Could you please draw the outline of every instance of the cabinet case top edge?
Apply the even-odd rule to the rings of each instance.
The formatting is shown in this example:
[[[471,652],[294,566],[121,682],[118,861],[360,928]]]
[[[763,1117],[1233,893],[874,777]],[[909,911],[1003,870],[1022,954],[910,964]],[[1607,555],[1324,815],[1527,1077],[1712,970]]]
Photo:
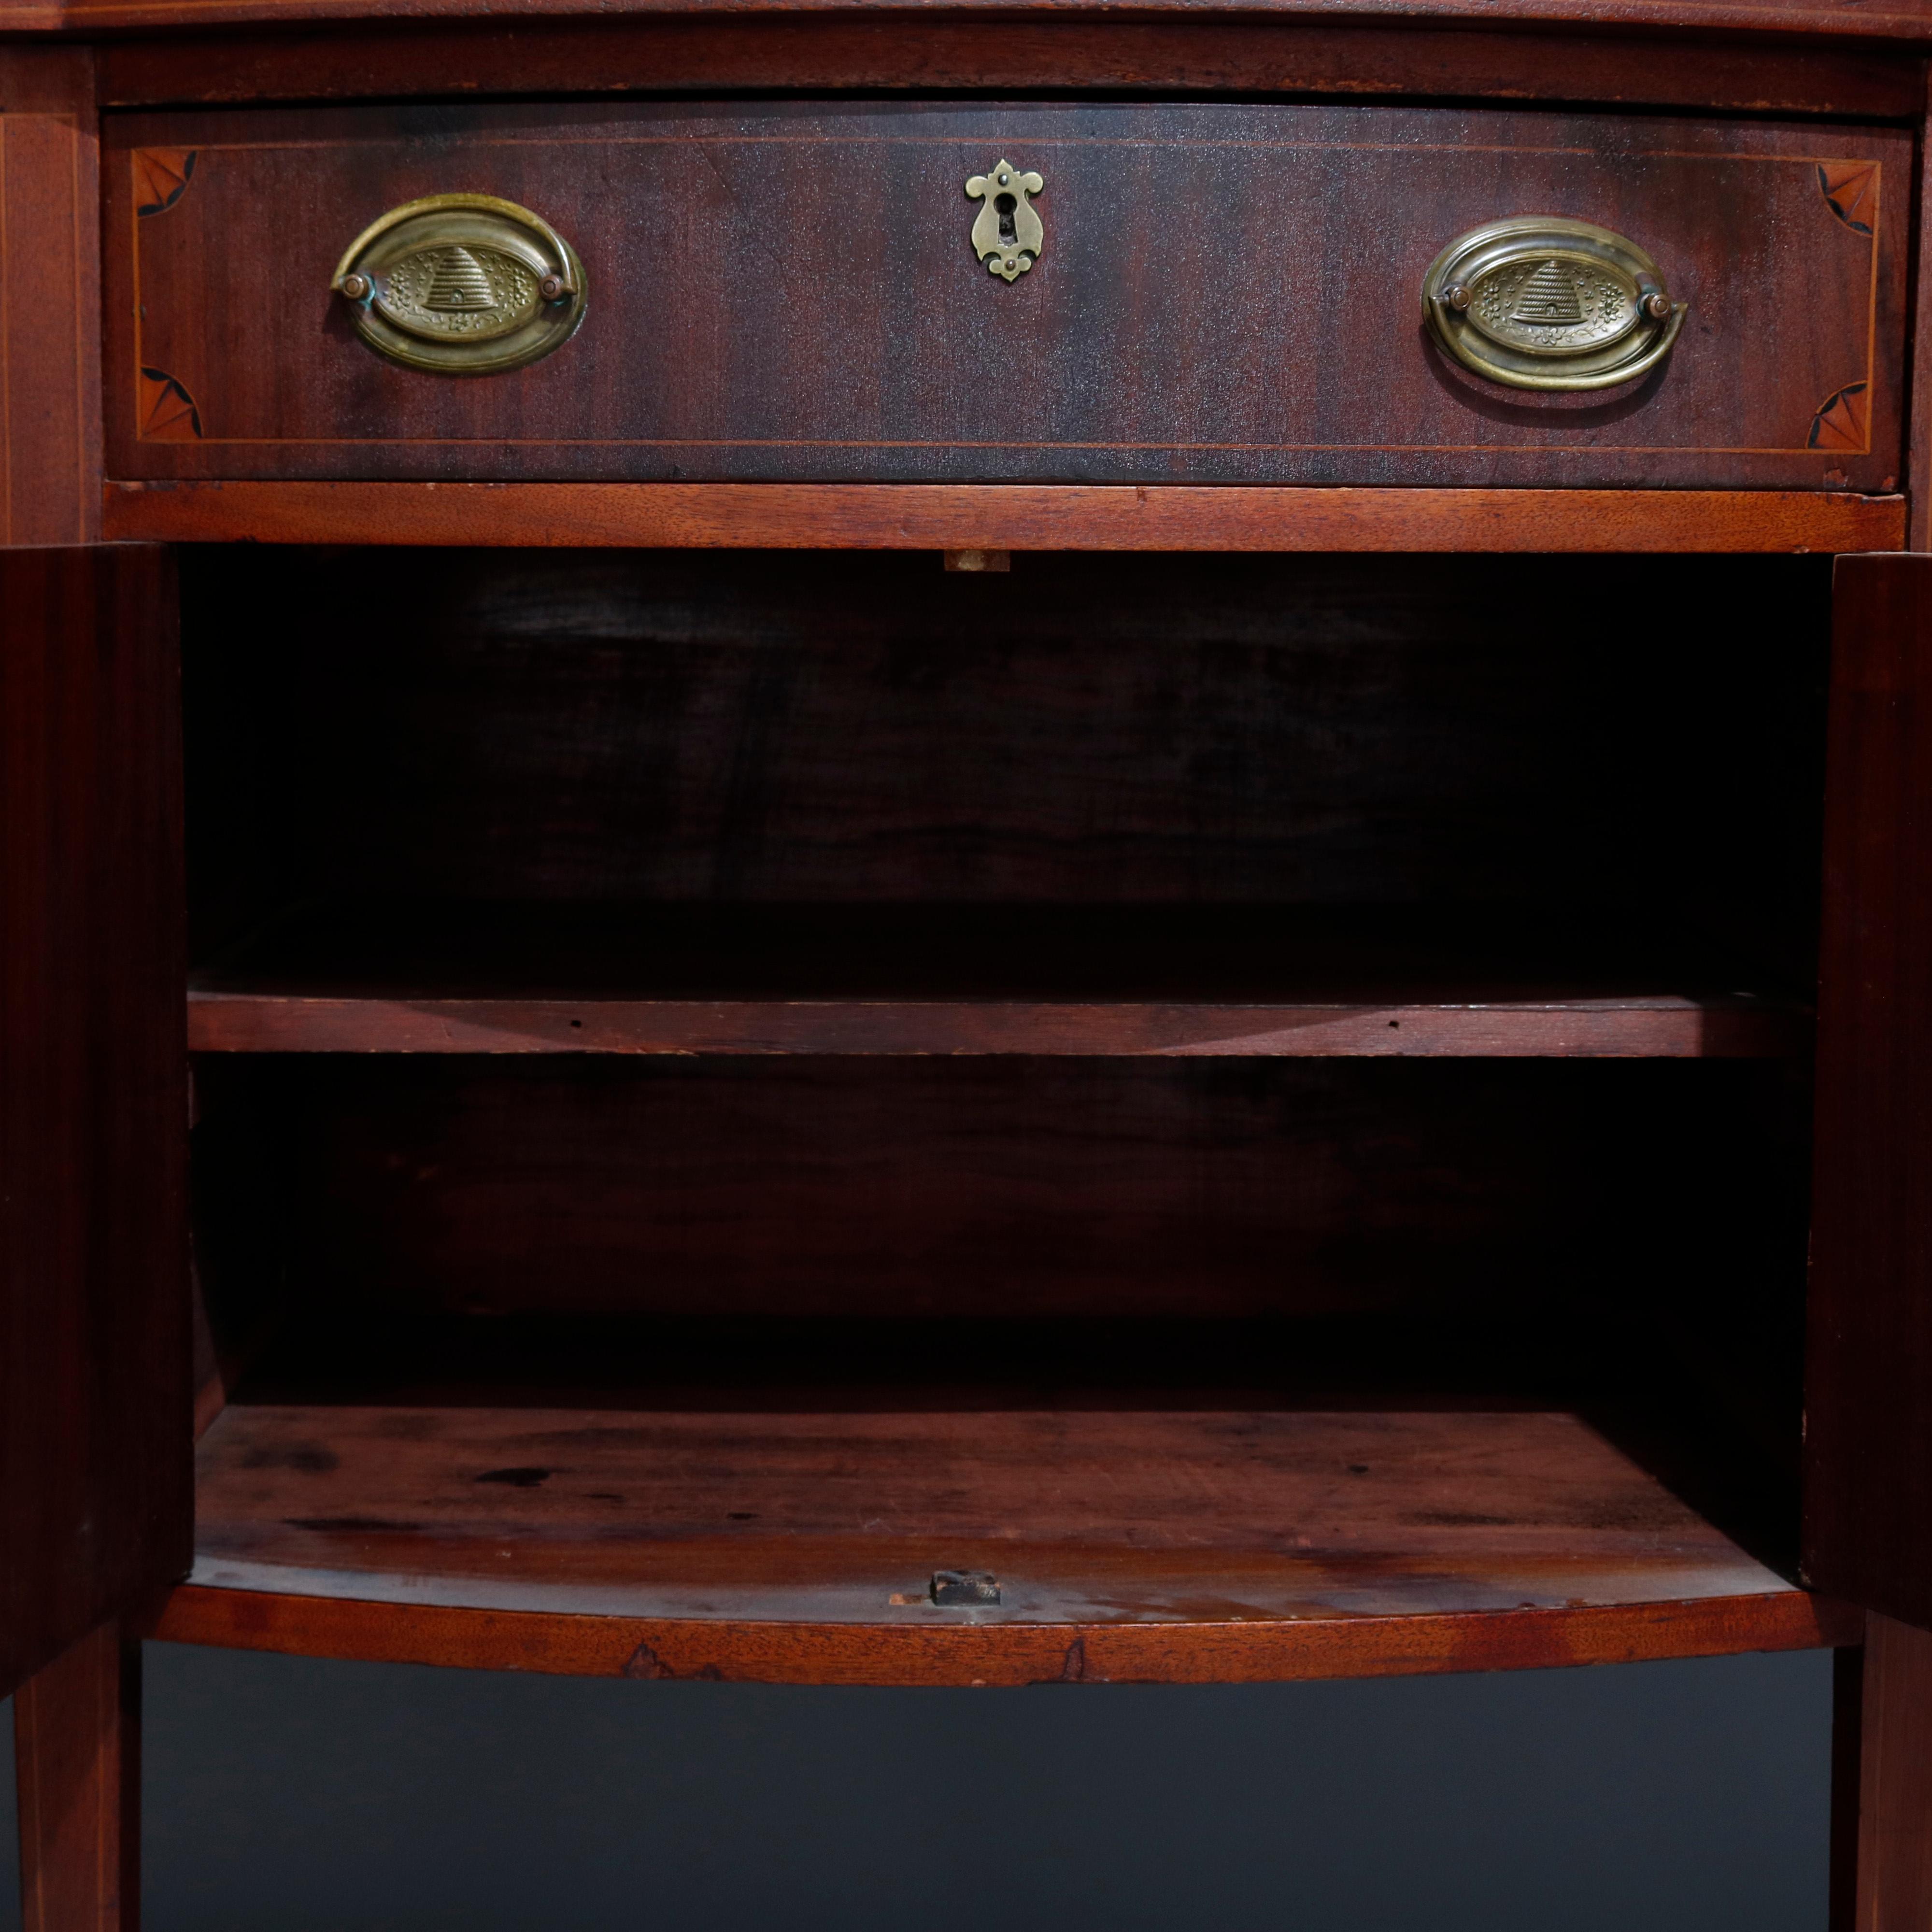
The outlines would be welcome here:
[[[559,20],[632,16],[713,20],[734,15],[909,15],[918,17],[1028,20],[1070,16],[1131,22],[1137,20],[1468,23],[1487,28],[1518,24],[1674,31],[1697,30],[1909,43],[1932,41],[1932,0],[1252,0],[1233,6],[1222,0],[611,0],[593,10],[582,0],[0,0],[0,35],[137,31],[170,32],[215,26],[387,20],[420,22],[527,18]]]
[[[374,20],[293,34],[258,26],[142,33],[100,42],[95,64],[97,100],[103,109],[396,98],[562,97],[771,89],[896,92],[1010,89],[1016,72],[1051,74],[1056,92],[1157,89],[1171,97],[1202,93],[1403,97],[1565,103],[1918,121],[1926,105],[1923,63],[1894,46],[1610,27],[1600,31],[1558,22],[1484,26],[1431,19],[1339,20],[1298,14],[1223,18],[1044,12],[1002,17],[996,37],[971,14],[914,13],[892,7],[842,12],[652,14],[583,18]]]

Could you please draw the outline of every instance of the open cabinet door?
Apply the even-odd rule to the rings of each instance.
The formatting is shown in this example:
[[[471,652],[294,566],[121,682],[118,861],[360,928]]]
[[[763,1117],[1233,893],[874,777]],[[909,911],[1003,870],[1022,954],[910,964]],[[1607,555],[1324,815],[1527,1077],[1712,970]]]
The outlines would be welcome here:
[[[189,1566],[192,1510],[190,1341],[185,1189],[187,1109],[176,600],[171,557],[152,548],[86,547],[0,550],[0,1694],[9,1692],[104,1624],[137,1607]]]
[[[1804,1580],[1814,1587],[1919,1628],[1932,1629],[1932,554],[1843,556],[1836,562],[1817,1055],[1816,1142],[1806,1395]]]
[[[1836,562],[1817,1053],[1816,1144],[1807,1370],[1803,1565],[1807,1583],[1867,1607],[1866,1646],[1840,1658],[1835,1792],[1833,1927],[1901,1932],[1932,1923],[1932,554],[1841,556]]]

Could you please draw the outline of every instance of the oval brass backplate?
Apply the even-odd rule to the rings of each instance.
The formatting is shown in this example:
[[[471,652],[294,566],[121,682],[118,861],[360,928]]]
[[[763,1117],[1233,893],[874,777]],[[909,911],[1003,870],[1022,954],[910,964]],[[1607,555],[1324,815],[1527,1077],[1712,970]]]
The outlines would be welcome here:
[[[393,208],[358,236],[343,254],[331,284],[351,304],[361,338],[386,358],[410,368],[447,374],[490,374],[528,364],[560,346],[581,323],[588,296],[584,269],[568,243],[538,216],[513,202],[481,194],[448,194],[427,197]]]
[[[1634,380],[1661,362],[1677,338],[1688,305],[1670,300],[1652,258],[1626,238],[1586,221],[1564,217],[1516,217],[1492,222],[1457,238],[1436,258],[1424,280],[1423,303],[1426,322],[1438,343],[1459,362],[1496,382],[1541,391],[1604,388]]]

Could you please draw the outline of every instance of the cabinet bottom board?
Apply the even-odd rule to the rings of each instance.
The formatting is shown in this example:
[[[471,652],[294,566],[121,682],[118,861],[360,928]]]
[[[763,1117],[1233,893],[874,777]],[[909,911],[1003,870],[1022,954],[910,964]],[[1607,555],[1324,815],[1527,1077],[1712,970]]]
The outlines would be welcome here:
[[[197,1564],[160,1618],[158,1637],[288,1652],[577,1674],[827,1683],[993,1684],[1060,1681],[1237,1682],[1546,1666],[1856,1642],[1855,1613],[1790,1586],[1577,1415],[1527,1411],[1074,1410],[822,1413],[231,1406],[201,1444]],[[932,1600],[935,1572],[980,1572],[997,1579],[1000,1601],[960,1608]]]

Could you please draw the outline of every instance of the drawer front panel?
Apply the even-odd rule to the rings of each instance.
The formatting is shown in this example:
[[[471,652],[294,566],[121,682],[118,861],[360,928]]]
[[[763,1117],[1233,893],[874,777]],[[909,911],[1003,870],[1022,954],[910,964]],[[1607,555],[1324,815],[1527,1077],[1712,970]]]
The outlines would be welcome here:
[[[1737,486],[1889,490],[1898,475],[1910,136],[1893,129],[1371,106],[763,103],[236,112],[110,116],[106,157],[110,469],[134,478],[788,479]],[[1526,214],[1574,217],[1630,238],[1688,311],[1666,360],[1622,387],[1569,393],[1502,387],[1444,353],[1423,320],[1423,278],[1444,244],[1486,223]],[[494,196],[531,210],[574,247],[588,285],[582,326],[543,359],[488,375],[452,375],[388,362],[364,343],[332,278],[351,239],[398,204],[452,193]],[[978,260],[966,181],[1004,160],[1040,177],[1039,258],[1010,282]]]

